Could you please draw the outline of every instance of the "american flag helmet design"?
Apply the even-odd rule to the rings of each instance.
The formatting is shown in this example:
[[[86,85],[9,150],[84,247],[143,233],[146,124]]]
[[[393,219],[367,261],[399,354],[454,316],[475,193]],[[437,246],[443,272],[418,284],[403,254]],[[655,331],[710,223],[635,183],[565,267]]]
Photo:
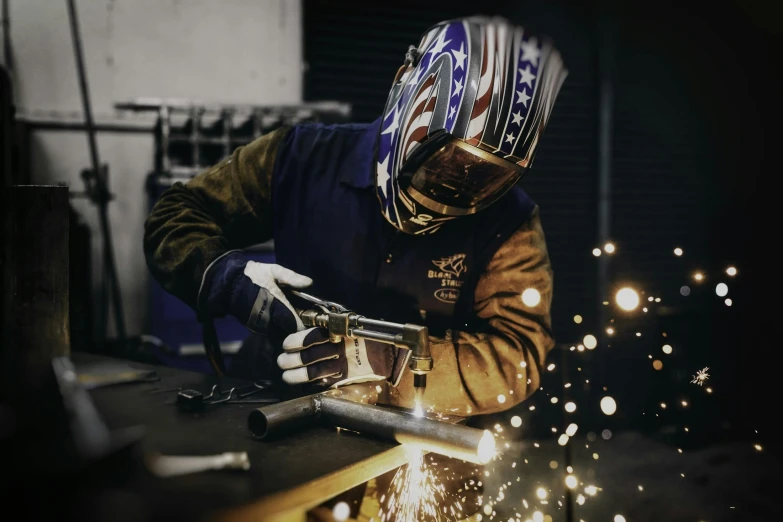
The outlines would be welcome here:
[[[390,92],[382,117],[376,165],[376,190],[385,218],[399,229],[406,229],[404,221],[417,214],[416,203],[398,186],[399,173],[412,152],[436,132],[444,131],[467,144],[524,167],[529,167],[539,140],[551,113],[556,97],[567,74],[560,55],[548,39],[531,34],[523,28],[498,17],[471,17],[438,23],[425,32],[417,48],[409,51],[406,67]],[[414,233],[432,233],[453,216],[427,216]]]

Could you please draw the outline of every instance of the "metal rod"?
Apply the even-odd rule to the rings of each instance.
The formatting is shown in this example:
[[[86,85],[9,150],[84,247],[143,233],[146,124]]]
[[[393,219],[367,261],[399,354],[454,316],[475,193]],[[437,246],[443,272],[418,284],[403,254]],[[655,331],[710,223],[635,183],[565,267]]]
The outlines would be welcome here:
[[[107,206],[107,192],[99,158],[94,124],[84,62],[79,26],[74,0],[68,0],[67,4],[82,101],[85,117],[90,155],[98,193],[99,220],[101,227],[106,268],[112,293],[115,316],[115,325],[122,348],[126,348],[126,335],[121,294],[116,269],[114,254],[109,225]]]
[[[364,330],[359,328],[351,329],[351,334],[357,338],[361,338],[368,339],[390,344],[395,344],[397,341],[397,335],[383,332],[379,332],[368,330]]]
[[[10,23],[10,7],[9,9],[10,0],[3,0],[2,7],[2,18],[3,36],[4,58],[5,67],[10,73],[13,69],[11,50]]]
[[[382,321],[371,319],[364,317],[359,317],[358,322],[359,326],[366,327],[394,328],[401,329],[405,326],[403,324],[390,322],[386,321]]]
[[[458,424],[454,424],[418,416],[405,412],[328,396],[323,394],[317,394],[260,408],[250,413],[248,423],[253,436],[262,440],[283,435],[297,429],[318,423],[342,428],[394,441],[446,456],[478,464],[485,464],[495,457],[495,440],[491,432]]]

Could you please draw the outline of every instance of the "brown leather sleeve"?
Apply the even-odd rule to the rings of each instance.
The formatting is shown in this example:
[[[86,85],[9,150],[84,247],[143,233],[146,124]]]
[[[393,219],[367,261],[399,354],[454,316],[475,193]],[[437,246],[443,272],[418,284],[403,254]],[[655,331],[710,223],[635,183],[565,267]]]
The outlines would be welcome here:
[[[231,156],[185,183],[176,183],[162,194],[145,222],[144,249],[147,264],[153,276],[169,292],[195,308],[196,300],[204,271],[214,259],[229,250],[243,248],[266,241],[272,237],[271,201],[271,178],[279,144],[290,128],[284,127],[263,136],[244,146],[237,148]]]
[[[486,414],[506,410],[526,399],[539,387],[541,370],[547,354],[554,346],[550,313],[553,284],[553,275],[537,207],[530,220],[523,225],[497,250],[480,278],[476,289],[474,311],[478,317],[488,321],[489,331],[477,334],[451,330],[444,339],[431,338],[431,349],[434,360],[434,369],[429,375],[424,401],[425,410],[430,407],[439,412],[460,416]],[[412,373],[406,371],[399,386],[391,391],[391,403],[404,407],[413,407]],[[539,303],[531,307],[524,304],[520,295],[527,289],[535,289],[540,295]]]

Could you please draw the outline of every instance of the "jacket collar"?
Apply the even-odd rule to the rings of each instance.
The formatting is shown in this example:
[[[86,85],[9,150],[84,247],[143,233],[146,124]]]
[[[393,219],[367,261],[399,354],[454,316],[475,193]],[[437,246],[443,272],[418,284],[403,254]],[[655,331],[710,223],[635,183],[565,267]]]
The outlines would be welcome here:
[[[373,122],[364,126],[365,127],[348,154],[347,161],[343,163],[346,167],[342,169],[340,177],[340,182],[352,187],[365,189],[375,186],[375,177],[377,146],[381,122],[381,117]]]

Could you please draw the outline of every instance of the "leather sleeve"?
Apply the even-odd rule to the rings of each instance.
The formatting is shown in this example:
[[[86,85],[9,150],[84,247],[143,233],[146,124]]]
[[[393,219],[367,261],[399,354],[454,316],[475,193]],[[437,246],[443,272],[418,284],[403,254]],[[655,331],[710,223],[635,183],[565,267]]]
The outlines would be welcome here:
[[[154,206],[145,223],[143,244],[146,262],[153,276],[166,290],[194,308],[204,272],[211,262],[229,250],[245,248],[269,240],[272,236],[271,180],[278,148],[290,127],[284,127],[267,134],[235,150],[231,156],[185,183],[176,183],[162,194]]]
[[[444,338],[430,338],[430,345],[434,360],[434,369],[430,372],[423,407],[462,417],[507,410],[530,396],[540,385],[540,375],[546,356],[554,345],[550,313],[553,285],[553,275],[537,207],[530,218],[496,251],[478,282],[475,295],[474,313],[487,324],[481,333],[449,331]],[[399,386],[391,391],[391,403],[404,407],[413,407],[412,372],[406,371]],[[534,289],[540,296],[539,302],[533,306],[525,305],[521,296],[526,289]]]

